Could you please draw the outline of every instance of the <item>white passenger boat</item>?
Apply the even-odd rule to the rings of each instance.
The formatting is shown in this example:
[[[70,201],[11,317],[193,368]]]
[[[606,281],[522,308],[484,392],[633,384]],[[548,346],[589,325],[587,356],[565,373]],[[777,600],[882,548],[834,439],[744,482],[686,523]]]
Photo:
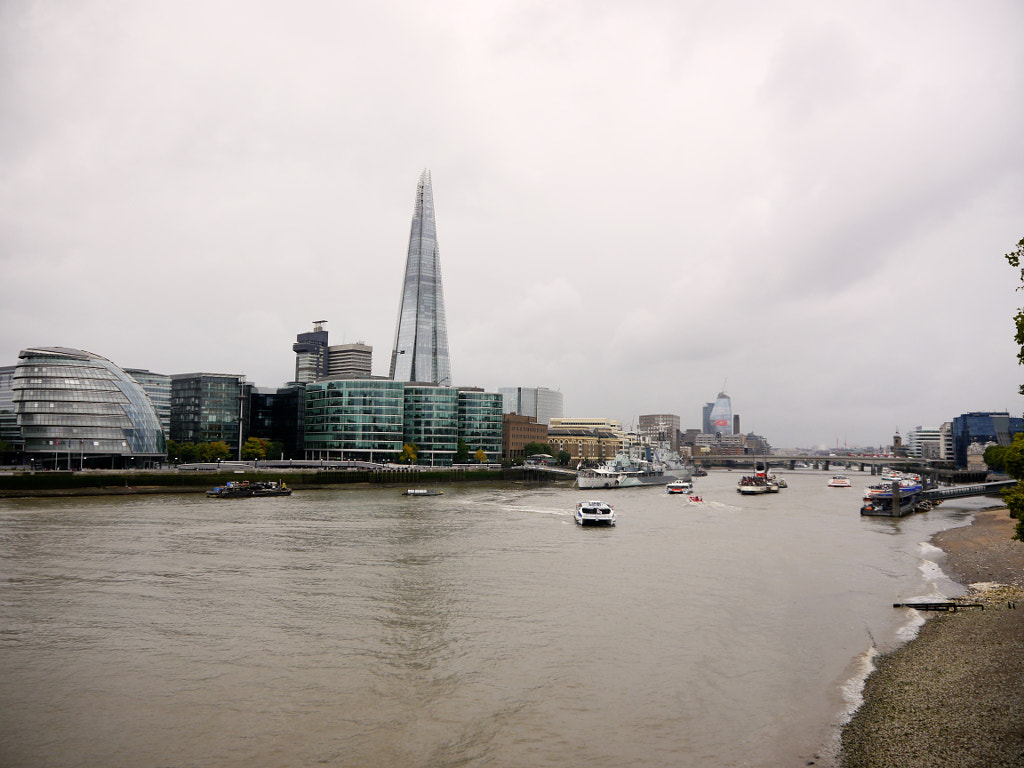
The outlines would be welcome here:
[[[670,494],[687,494],[692,490],[693,486],[692,482],[688,481],[674,481],[667,484],[666,488],[666,492]]]
[[[614,510],[610,505],[601,501],[592,500],[577,502],[574,518],[577,524],[582,526],[593,525],[614,526],[616,522]]]
[[[851,481],[847,477],[840,475],[834,475],[828,483],[828,487],[839,488],[851,487]]]

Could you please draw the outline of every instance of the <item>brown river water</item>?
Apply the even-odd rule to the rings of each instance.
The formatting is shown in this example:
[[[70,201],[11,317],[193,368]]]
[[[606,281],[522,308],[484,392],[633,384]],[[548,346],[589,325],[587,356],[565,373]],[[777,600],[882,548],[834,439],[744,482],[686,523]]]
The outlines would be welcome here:
[[[695,481],[702,504],[653,488],[580,492],[563,484],[460,484],[435,497],[405,497],[399,488],[300,491],[287,498],[216,500],[200,495],[0,500],[0,765],[4,768],[160,768],[325,766],[506,767],[828,766],[839,725],[854,706],[872,655],[902,643],[920,619],[891,603],[917,595],[961,593],[941,572],[941,552],[924,544],[934,531],[968,523],[980,500],[952,502],[898,521],[859,516],[860,491],[871,479],[854,472],[854,489],[828,489],[826,473],[782,472],[790,486],[777,495],[744,498],[734,491],[740,473],[720,471]],[[616,506],[615,529],[578,528],[570,515],[576,500],[598,497]]]

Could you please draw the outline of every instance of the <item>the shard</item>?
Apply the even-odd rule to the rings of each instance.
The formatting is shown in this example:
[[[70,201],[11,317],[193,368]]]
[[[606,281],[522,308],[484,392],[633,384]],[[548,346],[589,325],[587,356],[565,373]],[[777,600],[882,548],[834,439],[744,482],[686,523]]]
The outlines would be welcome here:
[[[451,377],[443,291],[436,231],[430,173],[426,169],[419,179],[410,235],[403,290],[390,367],[390,378],[396,381],[433,383],[451,386]]]

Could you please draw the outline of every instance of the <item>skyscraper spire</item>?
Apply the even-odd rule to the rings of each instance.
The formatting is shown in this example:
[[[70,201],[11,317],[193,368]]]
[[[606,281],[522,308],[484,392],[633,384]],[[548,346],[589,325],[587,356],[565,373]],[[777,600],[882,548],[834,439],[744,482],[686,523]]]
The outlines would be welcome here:
[[[403,291],[390,367],[390,378],[396,381],[413,381],[451,385],[450,367],[443,292],[435,223],[430,170],[424,170],[419,180],[410,235]]]

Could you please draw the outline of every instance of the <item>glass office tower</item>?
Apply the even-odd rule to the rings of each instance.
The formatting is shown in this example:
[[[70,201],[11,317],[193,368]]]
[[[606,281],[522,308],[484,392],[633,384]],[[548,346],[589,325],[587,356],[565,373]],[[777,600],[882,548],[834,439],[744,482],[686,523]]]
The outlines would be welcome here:
[[[450,386],[451,378],[444,300],[435,223],[430,172],[425,170],[419,180],[409,242],[403,291],[392,355],[389,378],[395,381],[432,383]]]
[[[360,460],[374,462],[389,462],[394,460],[402,450],[405,400],[405,387],[403,383],[379,379],[367,380],[340,379],[317,382],[306,386],[305,425],[305,447],[307,459],[325,459]]]
[[[502,412],[503,399],[500,393],[490,393],[474,388],[466,388],[458,390],[458,437],[465,441],[469,449],[472,462],[478,449],[487,453],[488,461],[497,462],[501,460],[502,452],[503,417]]]
[[[458,392],[455,388],[426,385],[406,385],[404,409],[404,442],[417,445],[417,463],[432,466],[447,466],[452,464],[458,441]]]
[[[733,434],[733,424],[731,400],[729,396],[724,392],[720,392],[717,397],[710,414],[710,420],[711,434],[729,435]]]

